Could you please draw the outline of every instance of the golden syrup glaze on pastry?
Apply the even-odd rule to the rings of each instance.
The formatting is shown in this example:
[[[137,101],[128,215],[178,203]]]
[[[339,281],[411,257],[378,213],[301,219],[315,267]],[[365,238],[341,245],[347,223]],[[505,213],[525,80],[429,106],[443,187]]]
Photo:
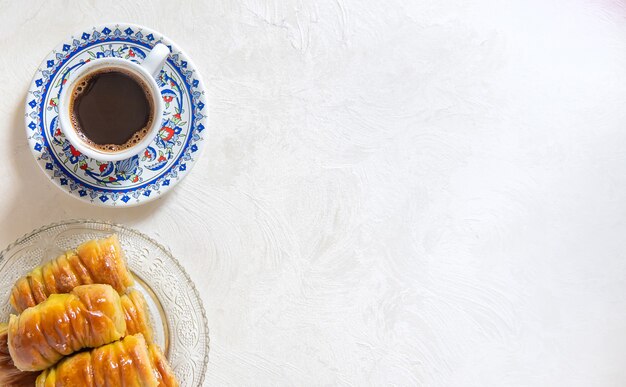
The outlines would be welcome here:
[[[153,329],[151,323],[147,304],[142,294],[134,289],[120,298],[126,324],[126,335],[131,335],[141,333],[146,339],[146,341],[149,345],[153,339]],[[40,372],[35,372],[21,371],[15,367],[10,355],[8,347],[8,324],[0,324],[0,386],[32,386]],[[158,346],[152,343],[149,347],[151,362],[158,372],[159,386],[176,386],[175,379],[169,367]]]
[[[141,293],[133,289],[126,294],[121,296],[121,302],[125,317],[126,325],[126,334],[130,335],[141,333],[147,342],[152,344],[154,335],[147,304],[145,299]]]
[[[148,348],[150,359],[153,367],[156,372],[155,374],[159,382],[159,387],[178,387],[179,383],[175,377],[173,372],[161,350],[157,345],[151,344]]]
[[[11,305],[19,312],[43,302],[50,294],[67,293],[77,286],[81,285],[98,283],[111,285],[118,293],[123,294],[134,282],[132,276],[127,267],[124,254],[116,234],[107,238],[88,241],[80,245],[75,252],[70,251],[34,269],[27,275],[17,280],[11,292],[10,299]]]
[[[151,387],[168,386],[161,383],[157,376],[159,372],[155,370],[145,340],[141,334],[127,336],[122,340],[65,358],[56,365],[43,371],[36,380],[36,387],[82,386],[89,387],[119,386],[134,387]]]
[[[4,323],[0,323],[0,386],[12,387],[33,386],[37,377],[40,372],[26,372],[18,370],[15,366],[8,350],[8,324]]]
[[[25,310],[18,316],[11,314],[8,327],[8,341],[9,351],[15,366],[22,371],[35,371],[42,370],[54,364],[62,358],[84,348],[97,347],[117,340],[126,334],[125,318],[119,295],[110,285],[95,284],[78,286],[68,294],[53,294],[47,300],[36,306]]]

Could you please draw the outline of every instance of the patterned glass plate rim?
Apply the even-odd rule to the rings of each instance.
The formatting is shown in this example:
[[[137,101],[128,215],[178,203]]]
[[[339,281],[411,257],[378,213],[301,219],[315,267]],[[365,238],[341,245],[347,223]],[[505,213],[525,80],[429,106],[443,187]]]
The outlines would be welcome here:
[[[208,120],[208,112],[203,81],[191,59],[171,40],[154,30],[136,24],[124,23],[110,23],[87,28],[68,37],[46,56],[35,73],[26,98],[25,127],[30,149],[39,166],[56,186],[73,197],[92,204],[108,207],[127,207],[143,204],[160,197],[171,189],[188,174],[205,147],[205,130]],[[166,107],[158,135],[144,152],[130,159],[112,163],[102,162],[86,157],[72,147],[58,127],[58,97],[71,71],[90,61],[103,57],[119,57],[140,63],[150,48],[160,42],[170,46],[171,54],[157,80]]]
[[[122,225],[99,220],[79,219],[52,223],[32,231],[7,246],[0,254],[0,300],[2,300],[0,315],[7,318],[10,308],[8,301],[10,288],[16,279],[30,270],[36,265],[53,257],[59,252],[67,248],[66,243],[75,243],[76,236],[81,240],[117,233],[126,252],[128,264],[131,270],[138,278],[135,288],[143,293],[147,300],[155,329],[155,340],[163,347],[175,373],[182,386],[201,386],[204,380],[209,361],[209,329],[205,310],[197,288],[178,260],[174,257],[168,249],[150,237],[138,231]],[[195,325],[193,317],[197,320]]]

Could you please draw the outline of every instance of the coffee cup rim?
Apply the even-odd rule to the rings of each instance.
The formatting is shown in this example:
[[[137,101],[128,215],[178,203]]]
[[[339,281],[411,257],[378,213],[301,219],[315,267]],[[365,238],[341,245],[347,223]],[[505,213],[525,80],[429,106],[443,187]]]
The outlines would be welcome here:
[[[73,147],[86,156],[101,161],[113,162],[131,158],[146,149],[155,138],[161,126],[161,119],[164,107],[160,95],[160,90],[153,76],[139,64],[122,58],[108,57],[95,59],[84,65],[71,74],[61,93],[59,100],[59,127]],[[71,91],[74,87],[75,82],[89,73],[107,67],[117,67],[138,75],[150,88],[150,94],[153,99],[154,117],[151,127],[139,142],[132,146],[119,151],[107,152],[94,148],[80,138],[71,122],[69,107]]]

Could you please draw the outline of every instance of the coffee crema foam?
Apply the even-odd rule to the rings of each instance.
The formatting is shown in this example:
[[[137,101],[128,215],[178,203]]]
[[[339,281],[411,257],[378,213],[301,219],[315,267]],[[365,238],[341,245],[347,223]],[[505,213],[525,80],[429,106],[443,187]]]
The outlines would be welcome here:
[[[80,139],[91,147],[95,149],[104,151],[109,152],[118,152],[132,147],[139,143],[145,136],[150,128],[143,128],[134,134],[132,138],[123,144],[119,145],[115,144],[98,144],[89,139],[82,131],[76,131]],[[73,117],[72,119],[72,125],[76,126]]]
[[[112,66],[97,70],[83,77],[73,88],[69,108],[71,125],[80,139],[90,147],[96,150],[107,152],[118,152],[132,147],[139,143],[146,135],[153,124],[155,111],[153,98],[149,86],[141,79],[134,74],[120,67]],[[84,133],[75,107],[75,103],[92,88],[91,82],[96,78],[103,74],[115,72],[120,73],[130,78],[139,85],[142,90],[149,105],[149,115],[147,120],[142,128],[135,131],[131,138],[122,144],[106,143],[97,143],[91,139]]]

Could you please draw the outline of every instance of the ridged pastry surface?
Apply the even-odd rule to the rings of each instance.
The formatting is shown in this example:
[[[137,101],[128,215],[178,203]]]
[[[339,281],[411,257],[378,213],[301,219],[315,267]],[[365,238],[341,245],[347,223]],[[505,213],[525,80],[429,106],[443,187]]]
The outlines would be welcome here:
[[[76,386],[95,387],[114,386],[137,387],[157,387],[161,385],[156,375],[145,340],[141,334],[126,337],[122,340],[94,349],[88,352],[83,352],[64,359],[55,366],[47,369],[37,378],[36,387],[65,387]]]
[[[134,283],[133,278],[126,265],[125,256],[116,234],[99,240],[91,240],[82,244],[74,251],[70,251],[34,269],[25,276],[18,279],[13,287],[9,301],[16,311],[21,312],[28,307],[32,307],[46,300],[51,294],[68,293],[77,286],[97,283],[110,285],[121,294]]]
[[[110,286],[99,284],[78,286],[68,294],[53,294],[47,300],[36,306],[25,310],[19,316],[11,315],[8,328],[8,344],[11,357],[16,367],[23,371],[36,371],[44,369],[54,364],[62,358],[84,348],[97,347],[115,341],[126,334],[126,325],[119,294]]]
[[[171,368],[162,352],[158,346],[154,344],[150,344],[148,348],[151,363],[153,368],[156,372],[155,374],[159,382],[159,387],[178,387],[179,384]]]
[[[121,301],[126,323],[126,334],[129,335],[140,333],[144,336],[146,342],[151,343],[153,342],[154,335],[147,304],[145,299],[139,291],[131,290],[129,293],[121,296]]]

